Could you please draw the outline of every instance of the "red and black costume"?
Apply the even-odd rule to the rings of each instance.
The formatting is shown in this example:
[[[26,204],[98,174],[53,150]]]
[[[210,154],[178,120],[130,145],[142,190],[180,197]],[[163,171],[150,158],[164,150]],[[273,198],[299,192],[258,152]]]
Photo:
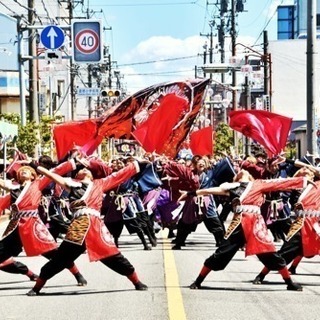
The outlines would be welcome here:
[[[320,253],[320,226],[319,222],[320,218],[320,213],[319,209],[320,205],[320,197],[319,195],[320,181],[315,182],[316,188],[311,185],[308,185],[299,197],[295,206],[296,219],[292,224],[287,236],[287,238],[278,252],[284,259],[287,265],[296,258],[298,262],[304,257],[310,258]],[[261,284],[265,277],[269,273],[269,269],[265,267],[255,279],[254,284]],[[290,271],[295,270],[297,262],[293,267]]]
[[[38,215],[38,208],[42,194],[41,190],[42,190],[52,181],[46,177],[40,177],[31,182],[27,182],[24,186],[17,184],[12,185],[10,194],[11,218],[9,223],[0,241],[0,264],[12,256],[18,255],[22,250],[23,247],[27,256],[35,256],[44,254],[57,248],[57,244],[56,242]],[[73,160],[62,164],[55,168],[54,171],[59,174],[64,174],[75,168],[75,164]]]
[[[121,170],[113,173],[107,177],[99,179],[95,179],[88,184],[77,182],[69,185],[70,189],[69,197],[70,207],[73,213],[74,217],[69,227],[64,240],[59,247],[56,255],[42,267],[40,275],[34,288],[27,295],[37,295],[48,279],[60,272],[69,264],[77,259],[83,253],[87,250],[90,261],[100,261],[107,266],[119,274],[127,276],[134,284],[137,290],[144,290],[148,287],[140,282],[131,263],[120,253],[100,216],[100,210],[102,203],[104,193],[109,190],[114,188],[122,182],[128,179],[139,171],[139,165],[135,162],[130,164]]]
[[[200,288],[202,282],[208,273],[212,270],[216,271],[225,269],[225,268],[239,249],[245,246],[245,255],[257,255],[258,259],[269,269],[279,271],[288,285],[288,290],[300,290],[301,287],[293,283],[287,270],[285,260],[281,255],[277,253],[271,237],[268,232],[265,222],[260,212],[260,208],[264,200],[265,193],[280,190],[284,190],[302,189],[306,184],[306,180],[302,178],[289,178],[287,179],[261,180],[256,180],[252,182],[243,182],[236,188],[229,190],[230,194],[230,199],[233,203],[233,208],[234,216],[225,235],[225,239],[218,248],[215,253],[205,260],[203,268],[195,282],[189,287],[192,289]]]

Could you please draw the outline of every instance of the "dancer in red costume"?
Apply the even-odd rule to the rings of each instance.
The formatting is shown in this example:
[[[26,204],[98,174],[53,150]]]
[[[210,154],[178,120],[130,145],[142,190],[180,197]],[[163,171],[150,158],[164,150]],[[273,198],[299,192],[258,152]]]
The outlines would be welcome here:
[[[232,201],[234,216],[225,235],[224,239],[213,255],[206,259],[198,277],[190,286],[191,289],[200,289],[202,283],[211,270],[217,271],[224,269],[232,259],[238,250],[244,246],[246,256],[251,255],[256,255],[261,262],[271,270],[277,270],[282,276],[286,284],[288,290],[301,291],[303,287],[293,282],[287,269],[285,260],[277,253],[271,237],[268,233],[266,226],[260,212],[260,207],[264,200],[264,194],[271,191],[300,189],[306,186],[307,179],[302,177],[298,178],[279,179],[269,180],[254,180],[252,176],[245,170],[241,170],[235,177],[234,181],[239,182],[234,184],[224,184],[219,187],[198,190],[191,192],[182,192],[181,200],[188,195],[192,196],[209,194],[230,196],[230,200]]]
[[[294,262],[289,269],[290,272],[294,274],[297,264],[301,261],[302,257],[310,258],[320,253],[320,227],[319,223],[320,217],[320,195],[319,197],[320,189],[320,181],[316,181],[315,184],[316,188],[309,184],[302,192],[294,206],[294,210],[296,214],[296,218],[291,227],[287,235],[287,238],[278,252],[285,260],[287,265],[292,261]],[[265,266],[253,282],[255,284],[261,284],[270,270]],[[310,179],[313,179],[314,175],[310,170],[306,169],[302,170],[298,174],[306,176]]]
[[[20,262],[13,259],[13,257],[11,257],[1,263],[0,266],[0,270],[9,273],[27,275],[31,281],[35,281],[36,280],[38,276],[24,264]],[[0,212],[4,212],[4,210],[10,206],[10,203],[11,197],[9,193],[5,195],[0,197]]]
[[[85,168],[81,170],[77,173],[75,181],[69,181],[57,174],[53,173],[42,167],[37,168],[38,172],[47,176],[60,185],[69,192],[70,209],[73,213],[74,217],[69,227],[64,240],[59,247],[56,255],[41,268],[40,276],[37,280],[35,286],[26,295],[33,296],[38,294],[48,280],[61,271],[70,263],[74,261],[83,253],[87,250],[90,261],[100,261],[105,265],[116,272],[127,277],[134,285],[137,290],[147,290],[147,286],[140,281],[134,268],[131,264],[121,253],[116,246],[100,216],[100,210],[103,198],[103,193],[115,187],[140,171],[139,163],[136,161],[131,163],[120,171],[113,173],[105,178],[97,179],[93,179],[91,171]]]
[[[17,181],[13,182],[9,180],[0,180],[0,187],[11,193],[0,198],[0,206],[1,210],[5,209],[11,206],[11,218],[7,227],[0,241],[0,269],[10,273],[15,273],[26,274],[32,281],[38,277],[23,264],[12,259],[12,257],[20,254],[23,247],[27,256],[32,256],[43,255],[50,259],[57,248],[57,243],[39,217],[38,212],[38,208],[42,195],[41,191],[52,181],[46,177],[38,178],[34,169],[29,166],[22,166],[17,172]],[[73,160],[60,165],[54,169],[63,175],[75,168],[75,163]],[[70,266],[70,270],[76,277],[79,273],[77,269]]]

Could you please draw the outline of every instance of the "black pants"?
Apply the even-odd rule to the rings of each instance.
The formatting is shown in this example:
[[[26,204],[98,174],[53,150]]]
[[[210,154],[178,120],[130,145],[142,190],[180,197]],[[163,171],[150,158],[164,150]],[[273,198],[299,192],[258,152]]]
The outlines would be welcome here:
[[[16,228],[13,232],[0,241],[0,263],[1,263],[10,258],[18,256],[22,251],[23,247],[20,237],[18,228]],[[51,259],[55,256],[58,251],[58,249],[55,249],[42,254],[42,256],[50,260]],[[70,268],[73,267],[74,263],[73,261],[66,265],[66,268]],[[23,273],[14,269],[11,273]]]
[[[204,265],[210,269],[215,271],[224,270],[239,249],[243,247],[246,242],[241,224],[230,236],[228,239],[224,239],[213,255],[206,259]],[[269,253],[263,253],[257,255],[258,259],[270,270],[280,270],[286,266],[286,262],[284,258],[280,254],[275,252]]]
[[[292,223],[291,220],[290,216],[289,218],[285,219],[279,220],[274,221],[272,224],[268,225],[268,228],[272,233],[274,237],[275,238],[279,238],[284,241],[285,241],[286,235],[289,231]]]
[[[23,248],[18,229],[17,227],[15,230],[0,241],[0,263],[1,263],[10,258],[10,257],[17,256],[22,252],[22,248]]]
[[[284,242],[282,246],[278,252],[285,260],[287,265],[297,257],[299,256],[303,256],[302,240],[300,231],[296,233],[289,241]]]
[[[188,224],[185,223],[181,220],[180,219],[177,226],[176,245],[180,246],[183,245],[187,238],[189,234],[190,234],[196,230],[198,223]]]
[[[205,217],[203,221],[208,231],[214,235],[215,239],[217,244],[220,244],[223,238],[225,231],[224,226],[219,217],[209,217],[211,218]]]
[[[66,268],[69,264],[74,262],[81,254],[85,252],[86,248],[84,244],[82,246],[78,245],[65,241],[63,241],[57,251],[53,258],[46,263],[41,269],[40,278],[44,280],[48,280]],[[101,262],[112,270],[124,276],[128,276],[134,272],[134,268],[130,262],[120,253],[116,255],[106,258],[100,260]]]

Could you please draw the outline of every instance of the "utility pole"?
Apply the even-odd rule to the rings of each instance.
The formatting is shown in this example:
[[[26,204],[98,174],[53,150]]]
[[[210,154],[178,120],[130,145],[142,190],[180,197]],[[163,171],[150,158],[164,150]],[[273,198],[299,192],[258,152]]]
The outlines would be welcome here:
[[[264,53],[263,57],[264,65],[264,95],[268,95],[269,97],[269,102],[270,110],[267,111],[272,111],[272,98],[271,75],[271,57],[268,50],[269,43],[268,40],[268,34],[266,30],[264,30],[263,35],[263,43]]]
[[[88,73],[88,87],[91,88],[92,88],[92,69],[93,65],[89,63],[87,71]],[[91,118],[92,114],[92,100],[91,96],[88,96],[88,115],[89,119]]]
[[[314,54],[315,56],[316,34],[316,0],[307,0],[307,57],[307,66],[306,81],[307,89],[306,87],[307,97],[306,105],[307,107],[307,150],[310,154],[314,155],[317,150],[316,141],[316,118],[315,114],[316,112],[315,101],[318,101],[315,94],[316,82],[316,72]]]
[[[220,25],[218,29],[218,39],[220,46],[220,51],[221,55],[220,57],[221,63],[225,63],[225,14],[227,13],[228,9],[228,0],[221,0],[220,5]],[[225,84],[225,74],[223,73],[221,73],[221,83]]]
[[[247,73],[245,76],[244,86],[245,104],[245,110],[250,110],[251,108],[251,92],[250,88],[249,77]],[[246,135],[245,140],[245,154],[246,156],[250,154],[250,137],[249,139]],[[249,61],[248,60],[248,55],[246,55],[245,58],[245,65],[248,65]]]
[[[111,68],[112,70],[111,56],[112,55],[108,54],[107,58],[107,62],[108,78],[108,88],[111,89],[112,89],[112,72]]]
[[[17,51],[18,55],[19,75],[20,98],[20,108],[21,122],[21,126],[26,126],[26,100],[25,91],[26,93],[25,83],[24,78],[25,80],[25,73],[23,55],[24,54],[23,49],[23,31],[21,27],[21,16],[16,15],[18,16],[15,16],[17,23],[17,31],[18,39],[17,43],[18,47]]]
[[[32,58],[29,61],[29,113],[30,111],[29,117],[30,121],[34,121],[39,124],[38,96],[38,78],[37,61]],[[37,32],[34,28],[29,28],[28,31],[29,46],[28,51],[30,57],[33,57],[37,56],[37,49],[36,51],[37,45]],[[33,26],[35,23],[35,15],[34,0],[28,0],[28,20],[29,26]]]
[[[73,120],[75,119],[76,109],[75,87],[76,65],[72,62],[72,58],[70,61],[70,94],[71,100],[70,98],[71,106],[71,119]],[[69,24],[70,26],[73,18],[73,0],[69,0],[68,2],[69,14]]]
[[[231,0],[231,39],[232,53],[232,57],[236,57],[236,23],[235,19],[236,7],[236,0]],[[235,112],[237,109],[237,92],[235,88],[236,88],[237,84],[237,74],[235,68],[233,68],[232,71],[232,87],[234,88],[232,91],[232,108]],[[237,155],[239,151],[238,148],[238,135],[236,131],[234,131],[234,145]]]
[[[213,60],[213,31],[214,21],[210,21],[209,23],[210,29],[210,34],[204,34],[200,33],[200,36],[206,36],[208,39],[209,37],[209,63],[212,64]],[[207,46],[205,43],[204,48],[204,64],[208,63],[207,62]],[[210,73],[210,79],[212,79],[212,73]],[[206,76],[205,73],[204,76]]]

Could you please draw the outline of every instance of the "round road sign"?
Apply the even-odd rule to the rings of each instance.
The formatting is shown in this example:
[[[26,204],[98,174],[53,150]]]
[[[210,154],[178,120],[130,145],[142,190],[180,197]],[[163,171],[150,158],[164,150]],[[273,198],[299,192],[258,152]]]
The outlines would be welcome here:
[[[63,30],[59,27],[54,25],[50,25],[45,27],[42,31],[40,36],[40,40],[44,47],[52,50],[60,48],[63,44],[65,39],[65,36]]]
[[[99,48],[100,42],[98,34],[94,31],[90,29],[85,29],[76,34],[75,41],[75,45],[78,51],[79,50],[81,53],[86,54],[91,54],[97,50]]]

